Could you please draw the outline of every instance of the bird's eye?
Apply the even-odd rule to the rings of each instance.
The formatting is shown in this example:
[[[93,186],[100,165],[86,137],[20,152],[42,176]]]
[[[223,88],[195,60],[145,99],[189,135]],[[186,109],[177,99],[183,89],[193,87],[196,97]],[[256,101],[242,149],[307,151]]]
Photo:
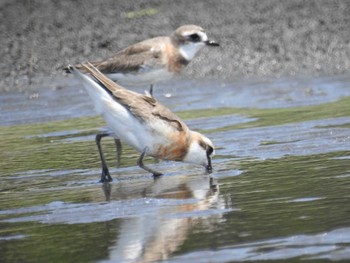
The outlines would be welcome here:
[[[199,35],[195,33],[193,34],[192,34],[189,36],[189,40],[193,42],[199,42],[201,40]]]
[[[209,146],[208,145],[207,151],[207,155],[210,155],[208,156],[212,155],[213,151],[214,151],[213,147]]]

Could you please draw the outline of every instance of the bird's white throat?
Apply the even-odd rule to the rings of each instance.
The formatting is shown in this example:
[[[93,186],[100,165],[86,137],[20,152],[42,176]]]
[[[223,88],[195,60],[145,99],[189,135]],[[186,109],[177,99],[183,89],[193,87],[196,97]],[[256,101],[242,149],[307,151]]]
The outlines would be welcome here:
[[[188,61],[190,61],[194,58],[197,53],[205,44],[202,42],[199,42],[195,43],[190,43],[183,45],[180,46],[179,49],[180,54]]]

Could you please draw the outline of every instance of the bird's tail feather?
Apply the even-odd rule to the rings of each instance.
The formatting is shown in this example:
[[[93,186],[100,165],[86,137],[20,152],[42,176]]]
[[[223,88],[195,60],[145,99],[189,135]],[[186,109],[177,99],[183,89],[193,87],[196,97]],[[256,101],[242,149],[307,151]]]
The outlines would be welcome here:
[[[96,110],[99,114],[103,113],[103,107],[104,101],[107,101],[111,99],[110,93],[112,93],[97,81],[91,77],[81,72],[73,66],[70,65],[66,68],[78,79],[79,79],[87,91],[92,100],[93,100]]]
[[[83,70],[90,74],[102,84],[107,90],[108,91],[112,93],[117,90],[120,89],[124,89],[125,91],[125,88],[121,86],[114,82],[98,70],[95,66],[88,62],[89,63],[85,63],[81,64]]]

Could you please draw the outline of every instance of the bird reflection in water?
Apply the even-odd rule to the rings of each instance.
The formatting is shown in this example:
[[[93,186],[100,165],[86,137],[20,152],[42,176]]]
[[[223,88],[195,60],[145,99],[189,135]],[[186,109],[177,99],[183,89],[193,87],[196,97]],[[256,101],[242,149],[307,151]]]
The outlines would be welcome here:
[[[109,259],[106,261],[117,262],[150,262],[167,259],[184,243],[190,230],[200,222],[208,226],[216,222],[222,218],[222,212],[225,208],[224,200],[220,200],[219,189],[215,181],[207,176],[198,176],[194,177],[182,176],[164,176],[151,181],[148,178],[130,186],[130,182],[125,184],[121,183],[116,184],[104,183],[102,187],[107,201],[111,201],[125,199],[132,199],[139,200],[143,198],[152,198],[160,201],[151,212],[143,212],[141,206],[139,215],[123,219],[119,227],[118,236],[109,248]],[[168,200],[179,201],[176,205],[161,201]],[[116,186],[116,190],[111,188]],[[212,211],[220,211],[215,213]]]

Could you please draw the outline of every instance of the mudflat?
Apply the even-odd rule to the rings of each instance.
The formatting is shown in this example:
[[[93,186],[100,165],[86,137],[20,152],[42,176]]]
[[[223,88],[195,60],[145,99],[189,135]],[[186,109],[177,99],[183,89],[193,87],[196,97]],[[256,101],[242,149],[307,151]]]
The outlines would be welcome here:
[[[1,45],[0,54],[0,91],[30,88],[30,83],[40,81],[40,77],[63,74],[61,70],[66,64],[106,58],[126,46],[144,39],[160,35],[168,35],[179,26],[185,24],[196,24],[202,26],[211,38],[215,39],[222,45],[219,49],[203,49],[196,60],[191,63],[184,73],[191,78],[207,77],[233,79],[241,78],[298,75],[333,75],[346,73],[350,67],[350,35],[347,30],[350,26],[350,6],[347,1],[303,0],[279,1],[275,0],[201,1],[155,1],[141,0],[67,1],[3,0],[0,4]]]

